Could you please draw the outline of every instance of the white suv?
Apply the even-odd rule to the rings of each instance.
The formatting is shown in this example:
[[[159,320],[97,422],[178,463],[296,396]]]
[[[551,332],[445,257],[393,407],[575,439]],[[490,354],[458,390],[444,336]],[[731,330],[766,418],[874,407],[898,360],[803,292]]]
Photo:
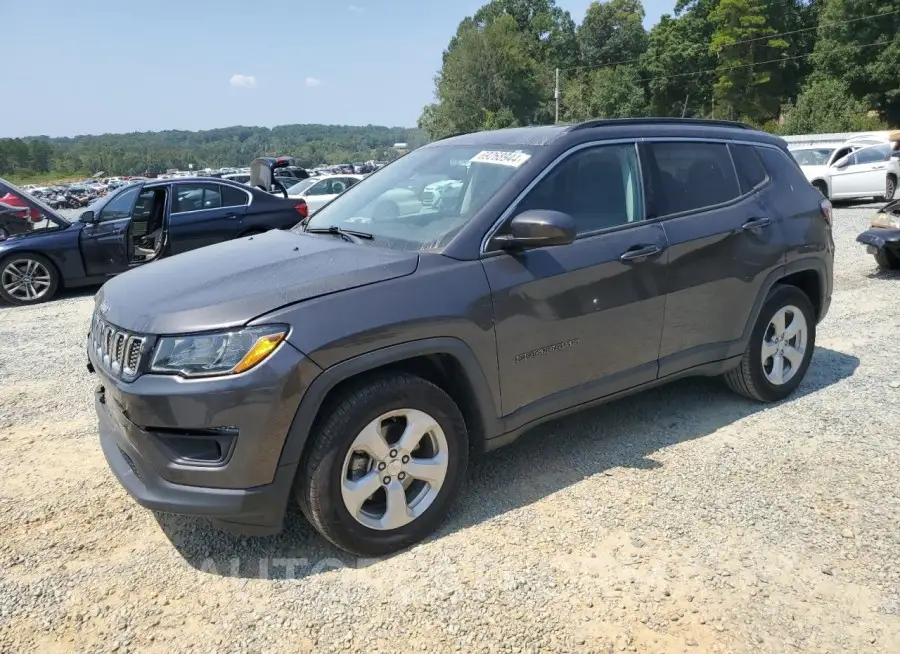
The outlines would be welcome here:
[[[845,143],[835,148],[826,146],[806,146],[790,150],[809,181],[829,200],[874,197],[881,200],[890,200],[894,197],[900,177],[900,161],[892,157],[892,145],[887,142],[872,143],[863,141]]]

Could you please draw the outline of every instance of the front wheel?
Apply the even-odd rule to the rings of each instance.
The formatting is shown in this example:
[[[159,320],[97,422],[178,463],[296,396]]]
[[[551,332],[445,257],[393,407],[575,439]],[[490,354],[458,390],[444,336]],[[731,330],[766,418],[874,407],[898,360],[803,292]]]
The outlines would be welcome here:
[[[0,263],[0,297],[8,303],[16,305],[28,305],[35,304],[49,300],[55,295],[59,284],[59,278],[55,267],[43,256],[29,252],[4,258]]]
[[[407,547],[425,538],[439,525],[462,486],[468,462],[469,447],[466,426],[458,407],[442,389],[424,379],[404,373],[393,373],[375,377],[349,388],[324,407],[298,474],[296,493],[303,514],[318,531],[337,546],[359,555],[379,556]]]
[[[806,374],[815,345],[816,329],[816,318],[810,300],[804,292],[794,286],[776,285],[771,291],[760,312],[739,366],[725,374],[724,379],[732,390],[746,397],[763,402],[774,402],[785,398],[797,388]]]

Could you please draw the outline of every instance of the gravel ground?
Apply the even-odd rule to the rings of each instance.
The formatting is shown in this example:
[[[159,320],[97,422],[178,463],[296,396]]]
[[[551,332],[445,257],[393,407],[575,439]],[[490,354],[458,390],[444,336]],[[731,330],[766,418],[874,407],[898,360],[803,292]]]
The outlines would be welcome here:
[[[357,560],[325,545],[297,515],[281,536],[254,540],[224,535],[201,521],[152,514],[133,503],[108,471],[97,441],[92,404],[93,379],[84,368],[83,344],[92,305],[91,290],[35,308],[0,308],[0,651],[392,651],[396,650],[658,652],[897,652],[900,645],[900,493],[897,484],[900,453],[898,276],[884,275],[854,239],[874,209],[870,204],[836,210],[836,290],[808,376],[794,399],[765,408],[734,397],[714,380],[686,380],[541,428],[475,466],[467,492],[439,534],[409,551],[381,560]]]

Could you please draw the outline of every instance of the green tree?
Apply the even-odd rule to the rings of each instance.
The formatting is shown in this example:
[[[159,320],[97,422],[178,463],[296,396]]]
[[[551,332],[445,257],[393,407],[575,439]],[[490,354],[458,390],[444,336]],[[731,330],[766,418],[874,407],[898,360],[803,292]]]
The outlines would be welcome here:
[[[581,58],[581,65],[588,67],[604,66],[637,59],[647,48],[648,36],[643,24],[645,13],[641,0],[610,0],[606,2],[592,2],[577,32],[577,37]]]
[[[436,103],[424,109],[419,125],[433,138],[453,133],[479,130],[499,120],[506,124],[531,124],[537,121],[540,104],[546,92],[537,62],[528,54],[527,39],[518,28],[515,18],[508,15],[502,15],[483,24],[470,20],[463,21],[445,58],[443,67],[436,80]]]
[[[648,48],[640,64],[645,72],[649,98],[649,110],[653,115],[668,116],[680,116],[683,112],[688,116],[699,116],[708,115],[712,102],[712,74],[707,72],[716,65],[708,46],[712,31],[710,23],[692,10],[688,10],[677,18],[665,14],[649,33]]]
[[[853,95],[879,111],[890,124],[900,124],[900,0],[824,0],[818,16],[820,28],[811,61],[816,79],[840,79],[846,82]]]
[[[736,119],[746,117],[756,120],[764,119],[777,112],[781,102],[780,89],[772,83],[772,70],[778,66],[772,63],[788,46],[788,42],[782,38],[775,38],[776,30],[769,24],[763,0],[720,0],[710,13],[709,20],[715,29],[710,42],[710,53],[717,58],[717,78],[713,86],[714,112],[716,117]]]
[[[799,96],[795,105],[787,109],[782,130],[784,134],[797,134],[822,133],[877,130],[886,127],[875,117],[868,116],[868,106],[853,97],[848,83],[840,80],[822,79],[808,85]]]
[[[596,118],[620,118],[646,116],[648,112],[646,97],[638,67],[631,65],[622,65],[614,67],[607,67],[589,71],[582,75],[569,81],[563,88],[563,121],[574,122]]]

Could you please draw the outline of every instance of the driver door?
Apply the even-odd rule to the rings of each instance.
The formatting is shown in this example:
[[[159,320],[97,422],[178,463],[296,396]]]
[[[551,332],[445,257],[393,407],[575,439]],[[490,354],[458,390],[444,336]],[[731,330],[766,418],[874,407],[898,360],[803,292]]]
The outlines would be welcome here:
[[[111,199],[95,216],[93,221],[84,225],[79,236],[86,276],[110,276],[126,271],[129,264],[127,243],[129,226],[134,206],[142,187],[137,186],[127,188]]]

